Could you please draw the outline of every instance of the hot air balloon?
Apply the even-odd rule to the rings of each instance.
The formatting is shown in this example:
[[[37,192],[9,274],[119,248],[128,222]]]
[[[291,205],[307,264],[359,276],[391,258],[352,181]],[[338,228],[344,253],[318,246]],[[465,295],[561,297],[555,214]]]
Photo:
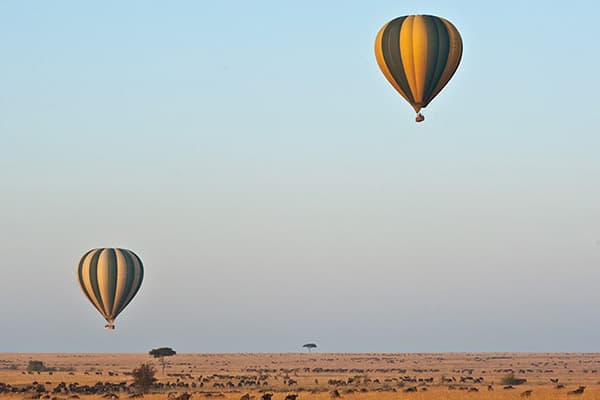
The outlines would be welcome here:
[[[77,273],[79,284],[86,297],[107,321],[106,329],[114,330],[114,320],[132,300],[139,290],[143,279],[144,271],[142,262],[138,256],[130,250],[115,248],[101,248],[88,251],[80,260],[77,269]]]
[[[395,18],[383,26],[378,33],[375,42],[375,54],[378,65],[386,78],[392,85],[414,109],[417,114],[416,121],[421,123],[425,117],[419,112],[428,105],[445,86],[455,73],[461,60],[463,47],[461,36],[453,24],[443,18],[427,15],[412,15]]]

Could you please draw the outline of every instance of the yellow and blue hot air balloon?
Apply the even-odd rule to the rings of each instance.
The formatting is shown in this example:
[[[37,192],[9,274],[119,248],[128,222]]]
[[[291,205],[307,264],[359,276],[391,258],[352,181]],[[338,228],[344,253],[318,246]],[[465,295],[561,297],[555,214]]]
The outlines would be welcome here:
[[[106,329],[114,329],[114,320],[132,300],[139,290],[143,279],[144,271],[142,262],[136,254],[129,250],[114,248],[99,248],[88,251],[80,260],[77,269],[77,273],[79,284],[86,297],[107,321]]]
[[[424,118],[420,111],[428,105],[445,86],[455,73],[461,60],[463,48],[461,36],[455,26],[444,18],[428,15],[411,15],[397,18],[390,21],[381,28],[377,35],[375,43],[375,54],[377,62],[385,77],[413,108],[417,114],[416,121],[421,122]]]

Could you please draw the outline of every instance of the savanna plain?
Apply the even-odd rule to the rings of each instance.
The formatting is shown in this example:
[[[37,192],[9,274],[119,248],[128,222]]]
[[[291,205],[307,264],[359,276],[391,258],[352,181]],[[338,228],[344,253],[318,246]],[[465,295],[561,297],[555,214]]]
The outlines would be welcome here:
[[[332,399],[367,400],[583,400],[600,399],[600,354],[594,353],[359,353],[209,354],[179,354],[164,359],[164,370],[161,362],[147,354],[49,354],[0,353],[0,397],[11,399],[41,399],[56,400],[81,399],[119,399],[139,397],[154,399],[204,400],[213,398],[225,400],[328,400]],[[156,380],[147,393],[141,396],[133,385],[132,371],[142,364],[151,364],[156,370]],[[45,367],[43,371],[31,371],[31,361],[41,361]]]

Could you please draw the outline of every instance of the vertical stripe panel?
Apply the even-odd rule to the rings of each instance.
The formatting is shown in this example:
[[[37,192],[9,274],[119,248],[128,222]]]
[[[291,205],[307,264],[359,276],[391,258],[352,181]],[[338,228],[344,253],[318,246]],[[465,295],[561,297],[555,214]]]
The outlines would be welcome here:
[[[112,320],[111,310],[114,298],[116,271],[116,260],[114,254],[114,249],[103,249],[97,263],[97,277],[98,285],[101,296],[101,303],[106,317],[110,320]]]
[[[418,96],[415,71],[415,64],[413,48],[413,27],[415,16],[408,16],[401,27],[399,38],[399,45],[402,61],[402,65],[413,99],[413,107],[418,101]]]
[[[124,309],[127,304],[127,300],[132,289],[134,282],[134,266],[133,259],[129,251],[123,249],[119,249],[119,253],[123,258],[124,262],[123,266],[127,273],[126,280],[122,283],[124,283],[123,291],[118,297],[116,306],[115,315],[117,315]]]
[[[97,310],[99,308],[95,304],[94,297],[93,299],[92,294],[86,285],[84,275],[87,271],[89,274],[89,261],[91,258],[91,254],[97,250],[93,249],[85,253],[80,260],[78,265],[77,272],[78,282],[81,289],[86,297],[92,304]],[[87,269],[83,267],[88,266]]]
[[[412,103],[414,98],[403,67],[402,58],[399,40],[400,32],[406,20],[406,17],[402,17],[394,20],[389,23],[382,36],[382,52],[385,63],[392,75],[395,81],[401,89],[408,99],[409,103]]]
[[[426,106],[433,98],[432,94],[439,81],[447,63],[449,52],[449,37],[446,28],[439,18],[429,16],[437,39],[437,45],[435,61],[435,65],[433,65],[433,73],[427,78],[428,84],[425,90],[424,101]]]
[[[139,267],[139,279],[137,287],[135,291],[134,296],[135,296],[141,287],[141,284],[143,280],[144,276],[144,270],[142,260],[136,254],[132,252],[133,255],[137,262],[137,264]]]
[[[434,45],[434,43],[430,43],[429,32],[427,26],[427,21],[425,17],[420,15],[414,17],[412,29],[412,57],[414,65],[414,95],[415,103],[422,105],[424,101],[424,88],[426,80],[429,58],[430,46]]]
[[[387,80],[406,101],[411,102],[411,100],[408,95],[405,91],[396,80],[387,65],[383,50],[389,41],[390,40],[384,41],[384,33],[387,29],[390,23],[388,23],[381,28],[377,35],[375,42],[375,55],[377,63],[382,72]]]
[[[431,95],[430,101],[445,87],[456,71],[460,62],[462,55],[462,40],[458,31],[450,22],[444,19],[440,18],[445,27],[448,34],[449,46],[449,53],[447,62],[443,72],[442,73],[440,79]]]
[[[121,310],[119,307],[122,299],[125,295],[127,289],[127,285],[130,280],[131,274],[129,270],[129,265],[123,253],[123,249],[115,249],[115,253],[117,270],[115,293],[111,311],[111,316],[116,317]]]
[[[97,286],[96,271],[98,257],[102,250],[100,249],[96,249],[85,258],[82,267],[81,275],[83,280],[83,286],[85,287],[90,299],[97,310],[106,318],[106,315],[101,304],[101,300]]]
[[[123,250],[124,255],[126,255],[128,262],[128,269],[132,276],[131,280],[131,284],[129,288],[125,293],[125,297],[120,308],[119,312],[123,310],[132,300],[139,290],[143,277],[143,266],[141,260],[132,252],[128,250]]]

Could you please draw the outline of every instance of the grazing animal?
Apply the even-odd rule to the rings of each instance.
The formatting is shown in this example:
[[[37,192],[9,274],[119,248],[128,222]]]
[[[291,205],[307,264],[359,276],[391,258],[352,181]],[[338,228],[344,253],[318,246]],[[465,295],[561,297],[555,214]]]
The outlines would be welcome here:
[[[285,400],[297,400],[298,396],[298,394],[288,394],[287,396],[286,394]]]
[[[510,385],[506,385],[508,386],[504,386],[503,389],[508,390],[514,389],[514,387]]]
[[[491,384],[487,386],[487,390],[489,391],[493,391],[494,390],[493,388],[493,384],[492,386]]]
[[[330,397],[333,398],[339,398],[341,397],[340,392],[336,389],[330,392]]]
[[[479,392],[479,389],[475,387],[470,387],[468,390],[468,392]]]
[[[558,384],[559,380],[558,378],[550,378],[550,381],[555,384]]]
[[[532,393],[532,390],[527,390],[523,391],[520,395],[522,397],[530,397]]]
[[[273,395],[273,393],[265,393],[261,396],[261,400],[271,400]]]
[[[240,397],[240,400],[250,400],[250,394],[247,393],[243,395]]]
[[[579,388],[574,390],[570,391],[567,392],[567,395],[579,395],[583,394],[586,387],[587,386],[580,386]]]
[[[557,389],[564,389],[565,387],[565,385],[561,384],[559,384],[554,387]]]
[[[417,388],[418,387],[411,387],[404,389],[404,392],[407,393],[414,393],[418,391]]]

